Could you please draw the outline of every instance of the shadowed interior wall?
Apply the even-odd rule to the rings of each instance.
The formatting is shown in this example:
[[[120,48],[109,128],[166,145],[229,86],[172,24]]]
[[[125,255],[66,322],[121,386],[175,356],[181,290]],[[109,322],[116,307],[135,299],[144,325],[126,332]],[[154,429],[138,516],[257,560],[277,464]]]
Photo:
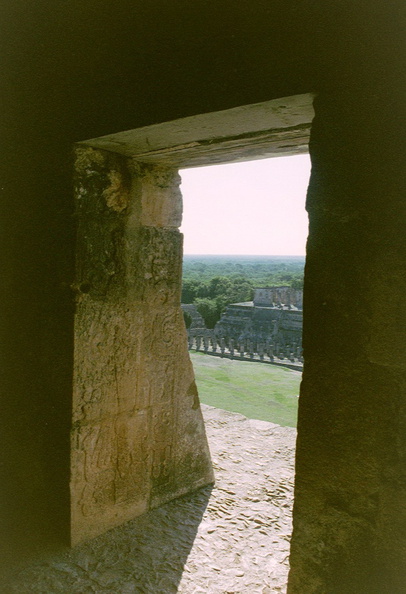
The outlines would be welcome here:
[[[299,407],[294,514],[289,593],[324,592],[331,594],[403,593],[406,585],[406,444],[405,409],[406,313],[403,296],[406,290],[406,215],[405,124],[400,115],[404,109],[404,90],[394,82],[390,88],[376,87],[374,94],[364,93],[361,76],[351,87],[351,97],[346,89],[316,100],[310,145],[313,167],[307,201],[310,224],[305,275],[303,344],[305,362]]]
[[[2,413],[1,479],[4,516],[1,528],[4,566],[26,554],[67,541],[69,532],[69,477],[72,400],[75,223],[72,184],[72,146],[77,141],[173,119],[310,91],[319,93],[311,147],[313,170],[309,198],[310,236],[305,295],[305,372],[300,406],[296,496],[290,592],[350,592],[354,582],[360,592],[386,592],[376,576],[381,568],[392,592],[399,592],[404,573],[404,528],[402,496],[404,485],[404,359],[400,354],[404,346],[404,138],[404,2],[297,1],[172,0],[119,0],[114,3],[40,1],[31,4],[7,3],[2,5],[1,34],[3,69],[3,144],[6,148],[1,163],[1,244],[2,272],[1,297]]]

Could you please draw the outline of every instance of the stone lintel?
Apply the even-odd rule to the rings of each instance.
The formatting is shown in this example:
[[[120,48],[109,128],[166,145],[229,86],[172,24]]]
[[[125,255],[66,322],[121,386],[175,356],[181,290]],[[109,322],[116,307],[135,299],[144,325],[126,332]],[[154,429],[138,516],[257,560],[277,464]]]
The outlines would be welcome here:
[[[304,153],[308,152],[308,145],[310,126],[314,114],[312,104],[313,98],[312,94],[303,94],[235,108],[227,110],[198,115],[105,136],[84,141],[79,144],[94,147],[132,157],[139,162],[156,163],[180,168],[246,160]]]

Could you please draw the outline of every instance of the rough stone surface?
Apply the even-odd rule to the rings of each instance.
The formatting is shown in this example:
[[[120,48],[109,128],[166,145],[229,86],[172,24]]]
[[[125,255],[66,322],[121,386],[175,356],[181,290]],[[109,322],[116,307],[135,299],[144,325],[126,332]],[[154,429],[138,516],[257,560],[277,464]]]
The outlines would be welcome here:
[[[179,186],[182,181],[177,169],[163,166],[143,165],[135,164],[138,168],[138,173],[142,178],[142,207],[141,224],[147,226],[174,228],[176,229],[181,225],[182,219],[182,197]]]
[[[78,236],[76,293],[73,419],[71,437],[71,526],[73,543],[94,536],[155,506],[212,481],[212,471],[192,366],[188,356],[186,332],[180,305],[182,238],[176,227],[180,222],[181,201],[178,172],[164,168],[140,167],[122,156],[81,147],[77,152],[76,181]]]
[[[319,97],[315,103],[315,117],[310,145],[313,165],[307,201],[309,216],[309,234],[305,275],[303,344],[305,361],[298,416],[298,436],[289,594],[313,593],[318,594],[403,594],[406,590],[406,420],[405,346],[406,312],[399,299],[406,292],[406,247],[404,231],[406,219],[404,166],[400,176],[400,159],[405,159],[404,127],[401,133],[393,118],[396,100],[381,88],[381,102],[361,88],[359,56],[354,54],[354,72],[343,90],[334,87],[330,99]],[[391,150],[383,151],[388,142],[394,143]],[[357,53],[357,48],[352,45],[347,51]]]
[[[298,309],[303,310],[303,291],[301,290],[294,289],[288,286],[276,286],[274,287],[255,288],[253,301],[255,306],[266,306],[270,307],[275,306],[293,306]]]
[[[248,594],[267,594],[285,592],[288,568],[292,497],[295,430],[261,421],[249,420],[241,415],[203,406],[216,477],[215,488],[207,487],[173,501],[72,550],[45,558],[15,574],[2,591],[12,594],[83,594],[87,593],[144,594]]]

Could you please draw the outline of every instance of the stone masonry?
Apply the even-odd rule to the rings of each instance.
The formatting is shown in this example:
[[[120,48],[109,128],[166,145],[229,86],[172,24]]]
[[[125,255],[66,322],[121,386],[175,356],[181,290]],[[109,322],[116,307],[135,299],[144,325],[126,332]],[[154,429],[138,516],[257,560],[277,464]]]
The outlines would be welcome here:
[[[258,307],[251,303],[230,304],[216,325],[215,330],[216,334],[224,338],[231,338],[236,341],[240,341],[246,339],[268,343],[284,345],[290,343],[301,344],[302,335],[303,311],[279,307]]]
[[[180,223],[182,209],[177,170],[140,165],[118,155],[88,148],[79,148],[77,152],[76,179],[78,238],[76,291],[74,391],[71,462],[71,527],[73,544],[96,535],[171,499],[213,481],[210,459],[191,363],[188,357],[186,335],[180,304],[182,239],[177,228]]]
[[[255,306],[262,306],[273,307],[282,306],[289,307],[293,306],[295,308],[301,310],[303,309],[303,291],[294,289],[288,286],[280,286],[276,287],[254,288],[254,297],[253,301]]]

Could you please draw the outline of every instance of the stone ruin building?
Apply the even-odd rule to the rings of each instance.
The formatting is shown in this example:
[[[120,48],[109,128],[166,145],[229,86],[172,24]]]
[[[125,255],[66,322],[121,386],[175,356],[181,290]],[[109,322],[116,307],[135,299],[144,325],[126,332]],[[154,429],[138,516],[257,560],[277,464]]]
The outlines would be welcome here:
[[[190,329],[204,329],[206,328],[204,320],[200,313],[197,310],[196,306],[193,304],[181,304],[182,311],[187,314],[190,318]]]
[[[310,152],[313,167],[307,196],[309,231],[304,287],[303,347],[305,360],[299,407],[294,509],[288,594],[403,594],[406,581],[406,285],[405,6],[403,0],[348,2],[344,0],[304,2],[201,0],[194,1],[128,0],[102,3],[43,1],[29,4],[5,3],[2,8],[3,73],[2,245],[1,350],[2,354],[1,465],[2,561],[4,572],[69,543],[73,546],[158,505],[214,481],[180,306],[182,243],[179,168]]]
[[[291,355],[302,361],[303,291],[293,289],[289,287],[254,288],[254,300],[250,302],[238,303],[228,305],[213,330],[207,329],[203,319],[197,311],[196,306],[181,304],[182,310],[190,315],[190,325],[187,332],[189,348],[196,348],[200,350],[201,345],[205,352],[224,352],[224,347],[228,353],[236,351],[247,354],[269,352],[272,358],[276,351],[285,357]]]
[[[215,334],[220,337],[231,338],[235,341],[240,341],[244,339],[248,339],[258,342],[277,344],[293,343],[297,346],[301,345],[302,339],[303,314],[302,307],[302,291],[293,289],[289,287],[271,287],[269,288],[255,288],[254,293],[254,298],[253,302],[230,304],[215,327]]]
[[[258,341],[271,341],[275,344],[277,343],[294,342],[301,345],[303,320],[302,311],[298,310],[293,310],[275,307],[258,307],[251,304],[230,304],[215,327],[214,331],[217,336],[227,338],[229,337],[238,340],[245,338]]]

